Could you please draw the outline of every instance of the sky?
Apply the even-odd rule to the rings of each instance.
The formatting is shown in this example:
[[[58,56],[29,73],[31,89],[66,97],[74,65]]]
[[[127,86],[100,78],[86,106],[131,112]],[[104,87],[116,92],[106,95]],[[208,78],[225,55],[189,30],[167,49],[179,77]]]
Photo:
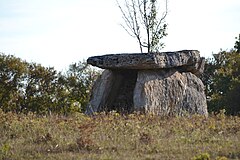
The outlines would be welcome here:
[[[121,13],[117,5],[116,0],[0,0],[0,53],[9,54],[13,55],[29,62],[35,62],[47,67],[53,67],[59,71],[63,71],[67,69],[70,64],[85,60],[91,56],[120,53],[136,53],[140,52],[138,44],[135,39],[128,35],[128,33],[122,28],[121,24],[124,24]],[[228,50],[234,47],[235,39],[240,33],[240,0],[168,0],[168,13],[166,20],[168,27],[168,36],[162,40],[165,44],[165,48],[161,51],[174,51],[188,49],[200,50],[201,56],[210,57],[212,53],[216,53],[221,49]],[[124,0],[119,0],[120,4]]]

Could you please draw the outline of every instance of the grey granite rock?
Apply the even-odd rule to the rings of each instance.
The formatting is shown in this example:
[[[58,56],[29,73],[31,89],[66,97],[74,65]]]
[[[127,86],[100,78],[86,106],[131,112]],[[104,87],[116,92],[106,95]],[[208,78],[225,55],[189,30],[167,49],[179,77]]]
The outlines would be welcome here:
[[[160,115],[173,115],[196,114],[208,115],[206,99],[204,91],[204,86],[202,82],[198,77],[204,70],[205,59],[201,57],[198,51],[194,50],[182,50],[184,51],[155,53],[147,54],[122,54],[108,55],[91,57],[86,61],[91,65],[106,69],[94,84],[90,101],[85,114],[91,115],[95,112],[109,111],[114,110],[125,113],[130,113],[134,111],[148,112]]]
[[[200,56],[199,51],[195,50],[182,50],[184,51],[170,52],[151,53],[147,53],[139,54],[140,53],[132,54],[114,54],[110,55],[96,56],[88,58],[87,63],[100,68],[107,69],[153,69],[172,68],[181,67],[197,69],[198,70],[199,65],[198,65],[202,60]]]
[[[204,87],[200,79],[191,73],[180,73],[173,69],[168,71],[162,70],[161,71],[147,70],[139,71],[137,80],[134,92],[134,110],[137,111],[148,112],[160,115],[184,115],[185,113],[196,114],[208,115],[206,99],[204,91]]]
[[[90,101],[86,109],[86,111],[85,113],[89,115],[93,114],[95,112],[99,112],[101,111],[101,107],[103,107],[103,106],[106,102],[110,92],[112,90],[114,79],[113,72],[109,70],[105,70],[102,74],[102,75],[98,77],[98,78],[95,82],[93,87],[92,90]]]

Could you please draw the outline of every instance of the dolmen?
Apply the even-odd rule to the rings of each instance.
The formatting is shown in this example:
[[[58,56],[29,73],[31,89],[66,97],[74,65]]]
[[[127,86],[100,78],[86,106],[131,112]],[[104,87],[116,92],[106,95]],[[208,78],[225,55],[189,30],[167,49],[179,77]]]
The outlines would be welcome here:
[[[207,116],[208,115],[206,98],[203,84],[199,77],[203,72],[205,59],[201,57],[199,51],[195,50],[181,50],[183,51],[171,52],[149,53],[123,54],[115,54],[91,57],[87,59],[87,63],[100,68],[104,69],[103,73],[97,79],[93,87],[90,100],[86,110],[86,114],[91,115],[97,112],[108,112],[114,110],[123,113],[130,113],[135,112],[150,113],[160,115],[180,115],[199,114]]]

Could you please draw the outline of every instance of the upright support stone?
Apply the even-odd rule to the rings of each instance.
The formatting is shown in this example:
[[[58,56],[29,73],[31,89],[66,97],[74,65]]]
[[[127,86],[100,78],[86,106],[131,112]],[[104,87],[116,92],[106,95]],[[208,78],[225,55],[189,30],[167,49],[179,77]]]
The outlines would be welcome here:
[[[208,114],[206,100],[204,92],[204,87],[201,81],[196,76],[191,73],[181,73],[173,69],[167,71],[165,70],[149,70],[139,71],[133,98],[134,100],[134,110],[139,111],[152,113],[162,115],[182,115],[187,113],[196,114],[201,114],[206,115]]]
[[[186,83],[184,77],[178,72],[174,70],[166,70],[168,71],[162,70],[145,70],[143,71],[139,71],[135,89],[134,92],[134,109],[137,111],[149,112],[157,114],[166,115],[172,114],[176,112],[181,107],[182,107],[181,103],[183,100],[184,93],[186,89],[185,85]]]
[[[191,114],[200,114],[208,116],[207,104],[205,92],[204,93],[205,88],[204,85],[200,79],[192,73],[187,72],[181,74],[187,79],[186,88],[187,86],[184,98],[182,104],[184,110]]]
[[[101,111],[103,106],[106,102],[110,92],[112,89],[113,84],[114,80],[113,72],[109,70],[105,70],[99,78],[98,76],[98,78],[94,84],[92,91],[92,95],[91,96],[90,101],[86,109],[86,111],[85,113],[89,115],[94,113],[95,112],[99,112]]]

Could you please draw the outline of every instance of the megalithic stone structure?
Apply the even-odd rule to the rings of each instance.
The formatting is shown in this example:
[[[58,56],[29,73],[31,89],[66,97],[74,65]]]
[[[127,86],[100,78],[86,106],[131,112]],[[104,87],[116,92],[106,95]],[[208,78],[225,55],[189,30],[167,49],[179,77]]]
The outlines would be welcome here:
[[[86,110],[86,114],[90,115],[96,112],[109,111],[114,110],[125,113],[131,113],[135,111],[147,112],[160,115],[173,115],[196,114],[208,115],[206,99],[203,82],[197,77],[202,74],[204,69],[204,58],[200,57],[199,51],[195,50],[181,50],[183,51],[172,52],[124,54],[118,54],[98,56],[88,58],[87,63],[100,68],[105,69],[102,74],[97,80],[93,86],[91,98]]]

